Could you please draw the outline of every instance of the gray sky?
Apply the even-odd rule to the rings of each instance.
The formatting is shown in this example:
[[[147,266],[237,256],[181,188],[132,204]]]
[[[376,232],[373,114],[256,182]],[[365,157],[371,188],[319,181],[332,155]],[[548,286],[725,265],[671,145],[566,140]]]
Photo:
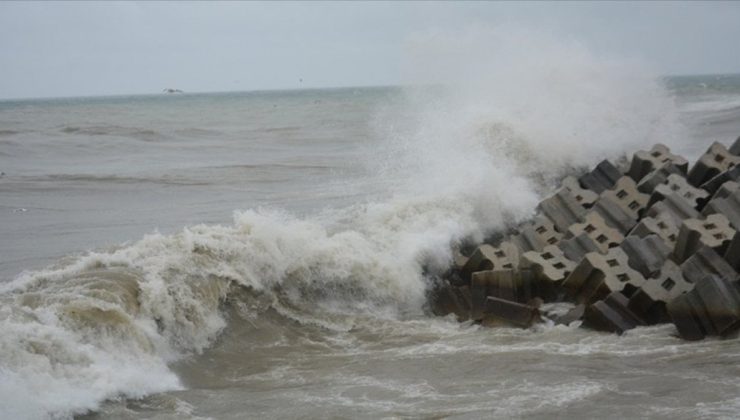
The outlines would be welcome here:
[[[431,31],[453,33],[469,26],[517,25],[544,30],[582,43],[592,50],[646,61],[663,74],[740,73],[740,2],[654,3],[418,3],[123,3],[1,2],[0,7],[0,98],[46,97],[160,92],[163,88],[172,87],[191,92],[337,86],[382,85],[402,83],[409,38]]]

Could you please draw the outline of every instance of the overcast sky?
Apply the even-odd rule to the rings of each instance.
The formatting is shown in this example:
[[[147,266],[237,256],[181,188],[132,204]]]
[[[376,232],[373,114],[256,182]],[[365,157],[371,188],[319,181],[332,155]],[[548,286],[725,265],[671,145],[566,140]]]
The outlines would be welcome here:
[[[740,2],[652,3],[556,2],[534,3],[380,3],[219,3],[1,2],[0,7],[0,98],[47,97],[161,92],[162,88],[178,88],[189,92],[399,84],[405,82],[402,71],[410,37],[430,31],[454,33],[468,26],[517,25],[549,31],[581,42],[594,51],[643,60],[664,74],[740,73]]]

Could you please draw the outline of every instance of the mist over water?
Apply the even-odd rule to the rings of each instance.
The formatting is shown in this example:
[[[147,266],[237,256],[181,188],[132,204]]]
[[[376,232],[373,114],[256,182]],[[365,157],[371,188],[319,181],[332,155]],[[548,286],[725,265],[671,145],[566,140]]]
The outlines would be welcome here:
[[[450,264],[451,248],[468,238],[477,239],[531,217],[538,202],[564,173],[662,142],[692,158],[713,139],[698,134],[716,129],[684,125],[685,115],[704,120],[719,111],[732,114],[737,91],[726,93],[722,110],[700,108],[696,93],[666,87],[656,73],[628,60],[594,54],[578,44],[519,29],[474,30],[458,34],[426,34],[409,42],[410,87],[7,102],[0,104],[0,161],[3,222],[0,243],[4,256],[0,294],[0,404],[4,418],[67,417],[92,411],[91,417],[213,418],[322,416],[355,417],[402,416],[547,416],[566,408],[583,416],[598,415],[605,406],[624,414],[687,417],[728,414],[724,407],[737,407],[737,375],[717,362],[737,364],[738,350],[734,342],[679,343],[668,327],[642,328],[621,337],[547,325],[531,330],[488,330],[426,315],[424,305],[430,278]],[[692,389],[674,388],[676,378],[693,380]],[[722,131],[736,128],[738,118],[723,119]]]

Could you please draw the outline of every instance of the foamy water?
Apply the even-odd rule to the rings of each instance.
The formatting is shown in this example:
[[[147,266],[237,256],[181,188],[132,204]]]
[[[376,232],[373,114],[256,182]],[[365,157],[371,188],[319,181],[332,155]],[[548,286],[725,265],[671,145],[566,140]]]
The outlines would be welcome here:
[[[537,203],[563,173],[661,142],[693,158],[718,134],[738,129],[737,90],[710,89],[713,80],[677,80],[671,88],[644,66],[593,54],[574,43],[558,43],[522,33],[471,33],[446,43],[433,34],[412,40],[412,69],[436,69],[424,75],[409,73],[421,82],[444,83],[428,87],[356,89],[5,102],[0,104],[0,212],[0,275],[0,409],[3,418],[69,417],[85,413],[99,418],[388,417],[552,417],[567,412],[578,417],[732,417],[737,405],[739,348],[735,341],[680,342],[669,326],[636,329],[622,337],[545,324],[530,330],[486,329],[428,316],[423,305],[431,279],[451,262],[450,247],[511,226],[531,216]]]

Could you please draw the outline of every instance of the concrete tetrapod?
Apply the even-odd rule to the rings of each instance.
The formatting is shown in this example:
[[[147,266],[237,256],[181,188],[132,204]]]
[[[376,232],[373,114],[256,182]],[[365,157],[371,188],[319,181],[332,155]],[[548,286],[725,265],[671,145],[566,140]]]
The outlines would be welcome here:
[[[533,222],[525,224],[519,229],[519,233],[511,237],[511,242],[519,248],[520,252],[535,251],[541,251],[545,246],[556,244],[562,238],[562,234],[556,231],[551,221],[545,217],[537,217]]]
[[[732,282],[713,275],[709,275],[697,283],[693,290],[676,298],[667,305],[667,311],[682,338],[689,340],[699,340],[711,335],[725,336],[737,330],[740,325],[740,295],[737,282]]]
[[[541,319],[539,310],[536,306],[528,304],[524,304],[494,297],[488,297],[485,302],[483,321],[484,325],[496,325],[502,322],[523,328],[528,328]]]
[[[538,208],[542,214],[550,220],[559,232],[567,232],[568,227],[574,223],[581,222],[587,211],[582,207],[571,193],[566,189],[560,189],[555,194],[540,202]]]
[[[681,264],[682,273],[685,279],[690,282],[695,284],[708,275],[715,275],[721,278],[731,281],[735,281],[738,275],[731,265],[711,248],[705,246],[696,251],[694,254]]]
[[[590,172],[585,174],[578,178],[580,185],[584,188],[600,194],[604,191],[613,187],[618,179],[622,177],[622,173],[610,162],[607,160],[603,160]]]
[[[606,256],[596,253],[588,253],[565,280],[562,285],[569,295],[573,297],[577,303],[591,303],[604,298],[610,293],[617,291],[629,296],[646,282],[644,277],[638,272],[630,267],[628,263],[628,257],[621,248],[612,248]]]
[[[641,211],[647,207],[650,197],[638,191],[635,181],[626,176],[621,178],[616,182],[614,188],[601,193],[602,198],[608,198],[621,207],[624,212],[628,214],[635,220],[639,218]]]
[[[673,255],[674,259],[680,263],[687,259],[703,246],[709,247],[722,254],[735,234],[735,230],[730,226],[729,222],[725,216],[721,214],[713,214],[708,216],[705,220],[697,219],[686,219],[681,226]]]
[[[675,166],[669,163],[667,163],[659,167],[642,178],[637,184],[637,190],[643,193],[651,194],[657,186],[666,182],[668,176],[675,174],[681,176],[685,176],[685,173]]]
[[[653,146],[650,151],[640,150],[634,154],[628,174],[635,182],[639,182],[645,176],[657,168],[665,164],[672,164],[684,174],[686,174],[688,167],[688,163],[686,159],[680,156],[670,153],[670,149],[665,145],[658,143]]]
[[[537,295],[537,282],[535,278],[534,273],[529,270],[521,270],[503,269],[501,270],[491,270],[475,272],[472,276],[470,289],[471,293],[471,318],[475,320],[481,319],[486,297],[492,296],[512,301],[521,302],[528,302]]]
[[[624,239],[623,235],[616,229],[608,226],[598,212],[592,211],[587,214],[583,223],[575,223],[568,228],[568,234],[574,237],[584,234],[592,239],[602,253],[606,253],[608,249],[619,245]]]
[[[660,185],[656,186],[650,198],[649,205],[651,205],[658,201],[662,201],[667,196],[674,193],[684,198],[694,209],[699,208],[709,197],[709,193],[703,189],[694,187],[688,183],[684,177],[674,174],[668,176],[665,183]]]
[[[706,216],[713,214],[721,214],[725,216],[733,228],[736,230],[740,229],[740,190],[737,189],[726,197],[717,196],[710,201],[703,210],[702,214]],[[724,196],[725,191],[719,189],[718,193]]]
[[[692,290],[694,285],[684,279],[680,267],[670,260],[666,260],[658,275],[654,278],[650,278],[646,280],[645,284],[632,295],[629,300],[629,308],[649,325],[670,321],[666,309],[666,304],[679,296]]]
[[[693,186],[699,186],[719,174],[728,170],[740,162],[740,157],[732,154],[720,142],[714,142],[702,156],[697,161],[688,173],[687,179]]]
[[[586,307],[583,317],[583,322],[582,326],[599,331],[615,332],[621,334],[628,330],[640,325],[645,325],[644,321],[631,311],[628,306],[628,300],[621,292],[612,292],[603,299],[596,302]]]
[[[480,245],[473,253],[461,270],[464,278],[468,281],[473,272],[497,269],[512,269],[518,267],[519,257],[519,252],[517,247],[509,242],[503,242],[497,247],[487,244]]]

